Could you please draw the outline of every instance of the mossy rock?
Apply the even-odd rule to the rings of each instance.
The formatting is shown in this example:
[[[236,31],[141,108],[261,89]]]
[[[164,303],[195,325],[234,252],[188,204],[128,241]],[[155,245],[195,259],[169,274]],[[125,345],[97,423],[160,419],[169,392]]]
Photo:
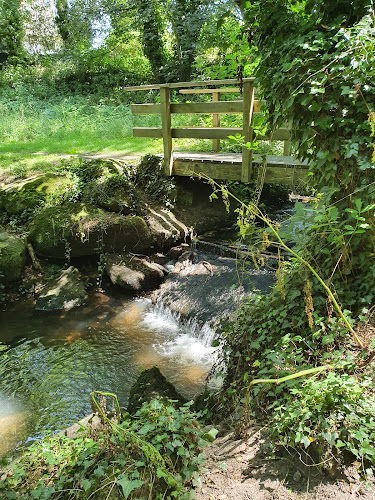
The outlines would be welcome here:
[[[175,406],[179,407],[186,403],[186,399],[178,393],[174,386],[169,382],[167,380],[157,367],[155,367],[143,371],[131,388],[127,410],[131,414],[136,413],[141,407],[143,403],[148,402],[154,399],[158,399],[165,403],[169,403],[169,401],[174,401]]]
[[[165,278],[167,271],[164,267],[154,262],[150,262],[144,259],[128,255],[121,256],[112,254],[105,257],[105,270],[112,283],[126,290],[136,292],[156,288]]]
[[[36,177],[17,181],[7,185],[0,191],[0,207],[10,215],[18,215],[27,210],[33,210],[39,205],[49,199],[58,198],[70,191],[73,187],[71,180],[64,176],[51,173],[47,173]]]
[[[23,241],[19,238],[11,234],[4,232],[0,232],[0,274],[2,274],[5,282],[17,281],[20,278],[22,270],[26,262],[26,247]]]
[[[96,207],[82,203],[67,203],[63,205],[45,208],[34,218],[31,228],[29,237],[37,254],[41,256],[62,259],[62,258],[95,255],[105,252],[112,253],[133,252],[140,253],[144,251],[150,246],[151,238],[150,231],[144,220],[138,217],[120,215],[104,211]]]
[[[67,269],[61,271],[57,277],[48,282],[36,301],[35,309],[41,311],[68,310],[81,305],[86,301],[88,297],[84,286],[81,280],[80,274],[78,270],[72,266]]]
[[[122,175],[113,175],[110,177],[104,177],[91,181],[83,188],[82,197],[83,201],[111,211],[121,213],[125,215],[136,212],[137,198],[133,185]]]

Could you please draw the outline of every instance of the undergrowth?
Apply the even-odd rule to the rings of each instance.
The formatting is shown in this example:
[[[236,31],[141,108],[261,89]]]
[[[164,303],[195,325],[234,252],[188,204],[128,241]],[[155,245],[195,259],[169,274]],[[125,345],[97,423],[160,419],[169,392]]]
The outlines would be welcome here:
[[[150,498],[161,499],[191,499],[190,487],[199,484],[199,469],[203,462],[202,448],[210,439],[201,429],[188,404],[176,410],[173,406],[154,400],[146,404],[132,417],[127,414],[123,415],[121,423],[108,425],[101,431],[90,431],[84,428],[72,440],[62,435],[50,437],[34,444],[23,453],[21,457],[7,465],[3,464],[0,491],[1,498],[12,499],[111,499],[129,498],[141,500]]]

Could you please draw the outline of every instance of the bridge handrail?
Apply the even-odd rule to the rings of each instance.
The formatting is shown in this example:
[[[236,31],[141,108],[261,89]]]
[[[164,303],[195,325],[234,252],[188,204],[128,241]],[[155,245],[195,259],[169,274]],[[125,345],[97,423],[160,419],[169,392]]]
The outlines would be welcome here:
[[[131,107],[133,114],[161,114],[162,128],[148,127],[133,127],[133,137],[163,137],[164,167],[166,175],[172,175],[173,157],[172,138],[189,138],[212,139],[214,149],[219,151],[219,140],[224,139],[231,135],[240,134],[243,138],[241,180],[248,183],[251,179],[253,171],[252,156],[252,151],[244,145],[253,141],[253,115],[261,112],[261,101],[255,99],[254,78],[243,78],[242,83],[242,100],[232,101],[220,101],[221,92],[240,92],[239,88],[231,89],[223,88],[189,90],[193,87],[198,87],[240,84],[238,80],[214,80],[135,86],[125,88],[126,91],[147,90],[160,90],[160,103],[134,104]],[[176,113],[183,114],[193,113],[208,114],[213,114],[213,127],[186,127],[172,128],[171,121],[171,115]],[[182,93],[212,93],[212,101],[208,102],[180,103],[171,103],[170,96],[170,89],[183,87]],[[243,114],[243,128],[220,128],[220,114]],[[274,134],[272,140],[289,141],[290,135],[288,130],[284,128]]]

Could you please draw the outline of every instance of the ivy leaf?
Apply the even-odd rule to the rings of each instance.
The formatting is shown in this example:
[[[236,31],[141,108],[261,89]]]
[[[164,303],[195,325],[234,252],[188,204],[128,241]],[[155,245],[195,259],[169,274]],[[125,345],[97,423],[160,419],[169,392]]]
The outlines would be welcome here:
[[[92,481],[88,479],[82,479],[82,484],[84,491],[88,491],[90,488],[92,484]]]
[[[118,485],[121,486],[124,497],[127,499],[132,491],[144,484],[144,481],[138,480],[131,480],[125,475],[121,475],[117,482]]]
[[[205,440],[209,442],[213,442],[215,440],[218,433],[218,430],[214,428],[213,428],[208,432],[206,433],[201,437]]]

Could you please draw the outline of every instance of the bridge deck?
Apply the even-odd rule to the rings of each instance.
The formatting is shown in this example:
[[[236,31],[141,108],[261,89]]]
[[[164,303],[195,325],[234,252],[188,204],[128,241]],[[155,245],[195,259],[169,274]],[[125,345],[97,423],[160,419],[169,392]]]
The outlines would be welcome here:
[[[205,153],[173,152],[173,160],[172,175],[189,176],[193,174],[204,174],[214,179],[241,181],[242,155],[233,153]],[[266,183],[278,183],[291,185],[295,185],[307,182],[308,168],[307,162],[300,161],[290,156],[267,156],[267,166],[264,181]],[[254,155],[252,161],[260,170],[264,158],[259,155]]]

